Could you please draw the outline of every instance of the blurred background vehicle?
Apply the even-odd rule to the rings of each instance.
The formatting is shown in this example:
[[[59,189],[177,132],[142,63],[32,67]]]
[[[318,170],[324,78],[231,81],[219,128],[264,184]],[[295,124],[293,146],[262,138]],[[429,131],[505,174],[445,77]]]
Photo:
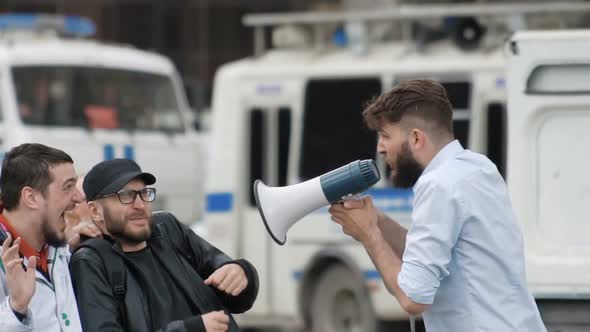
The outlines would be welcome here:
[[[216,74],[213,89],[209,164],[205,186],[207,205],[204,219],[209,239],[233,255],[249,257],[258,268],[263,286],[255,307],[241,318],[244,324],[282,326],[289,322],[313,331],[375,331],[381,320],[402,322],[408,317],[387,291],[363,248],[343,234],[338,226],[331,223],[326,209],[321,209],[298,222],[289,232],[286,246],[276,246],[267,234],[255,204],[251,183],[260,178],[268,185],[281,186],[302,182],[357,159],[377,159],[383,173],[381,181],[369,191],[379,208],[409,228],[413,192],[392,188],[388,180],[390,172],[375,151],[376,135],[364,128],[360,112],[366,102],[404,79],[429,78],[439,81],[445,86],[454,109],[454,133],[463,146],[486,155],[495,163],[503,176],[518,177],[513,170],[507,173],[507,148],[512,143],[506,132],[513,112],[519,112],[518,106],[507,112],[506,78],[510,45],[506,43],[513,31],[552,24],[547,21],[536,23],[539,15],[561,13],[560,19],[572,25],[555,24],[553,28],[577,27],[566,16],[590,10],[590,3],[573,3],[452,5],[406,6],[344,12],[296,13],[249,15],[244,18],[245,24],[254,27],[255,56],[223,65]],[[558,264],[531,264],[531,287],[540,304],[545,319],[573,311],[581,313],[588,309],[587,295],[581,295],[579,286],[590,289],[583,277],[572,278],[556,287],[538,281],[556,269],[581,268],[579,259],[569,266],[566,259]],[[570,318],[572,324],[589,324],[588,320]],[[516,187],[519,193],[529,192],[530,188]],[[513,141],[530,139],[514,134]],[[523,224],[536,222],[524,218]],[[566,48],[556,48],[555,52],[563,52]],[[533,208],[528,205],[519,208],[525,210]],[[534,166],[519,159],[522,165]]]
[[[31,14],[0,15],[0,142],[3,152],[22,142],[39,142],[65,150],[73,156],[78,173],[83,173],[100,160],[125,157],[136,160],[158,176],[158,199],[155,209],[173,209],[184,222],[194,222],[201,216],[202,196],[201,174],[204,157],[203,138],[194,128],[180,77],[169,59],[155,53],[139,50],[129,46],[110,44],[87,39],[95,30],[93,23],[83,17]]]

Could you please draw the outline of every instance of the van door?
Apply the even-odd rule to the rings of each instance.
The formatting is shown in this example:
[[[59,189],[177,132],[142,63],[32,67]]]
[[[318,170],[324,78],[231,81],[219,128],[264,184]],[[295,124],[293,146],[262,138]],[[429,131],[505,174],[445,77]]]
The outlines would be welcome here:
[[[248,137],[248,147],[245,152],[245,159],[248,163],[245,185],[245,191],[248,200],[244,208],[243,221],[240,225],[239,234],[243,234],[238,240],[239,252],[252,261],[262,274],[260,292],[256,305],[253,309],[253,313],[260,312],[273,313],[277,305],[273,305],[272,293],[274,280],[272,260],[274,243],[268,234],[260,218],[253,190],[253,183],[260,178],[267,186],[287,186],[287,174],[291,140],[292,120],[293,116],[291,104],[283,103],[275,105],[250,106],[247,111]]]
[[[519,33],[511,39],[508,80],[508,160],[507,177],[517,218],[523,225],[526,246],[528,276],[536,298],[590,298],[590,216],[587,211],[590,204],[590,159],[587,154],[590,143],[590,63],[590,32],[553,32]]]

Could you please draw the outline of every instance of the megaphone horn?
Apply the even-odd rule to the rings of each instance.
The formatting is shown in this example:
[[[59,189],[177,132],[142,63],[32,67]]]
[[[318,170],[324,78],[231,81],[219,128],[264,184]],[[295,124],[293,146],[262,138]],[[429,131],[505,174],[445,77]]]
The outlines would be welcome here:
[[[286,241],[286,235],[291,226],[308,214],[322,207],[339,201],[348,195],[362,192],[368,189],[380,179],[379,173],[374,160],[358,160],[307,181],[295,185],[280,187],[269,187],[260,180],[256,180],[253,185],[253,189],[258,209],[267,230],[274,241],[280,245],[284,245]]]

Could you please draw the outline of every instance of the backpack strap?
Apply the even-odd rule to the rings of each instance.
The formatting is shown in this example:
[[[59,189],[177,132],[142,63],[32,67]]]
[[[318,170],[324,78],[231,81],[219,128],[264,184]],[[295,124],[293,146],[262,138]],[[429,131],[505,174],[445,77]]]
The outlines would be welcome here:
[[[125,303],[127,270],[122,257],[116,253],[112,246],[112,243],[102,238],[91,238],[84,241],[76,251],[82,248],[89,248],[98,254],[107,273],[107,277],[112,289],[114,297],[118,303],[120,313],[123,322],[126,322],[126,312]]]

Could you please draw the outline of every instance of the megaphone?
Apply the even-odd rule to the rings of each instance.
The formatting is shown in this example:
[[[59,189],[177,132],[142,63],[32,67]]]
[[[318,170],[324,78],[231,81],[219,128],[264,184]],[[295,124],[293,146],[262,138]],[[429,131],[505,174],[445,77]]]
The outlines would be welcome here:
[[[253,185],[253,189],[258,209],[267,230],[274,241],[280,245],[284,245],[286,241],[286,235],[291,226],[308,214],[322,207],[339,201],[349,195],[365,191],[380,179],[379,173],[374,160],[358,160],[307,181],[295,185],[280,187],[269,187],[260,180],[256,180]]]

